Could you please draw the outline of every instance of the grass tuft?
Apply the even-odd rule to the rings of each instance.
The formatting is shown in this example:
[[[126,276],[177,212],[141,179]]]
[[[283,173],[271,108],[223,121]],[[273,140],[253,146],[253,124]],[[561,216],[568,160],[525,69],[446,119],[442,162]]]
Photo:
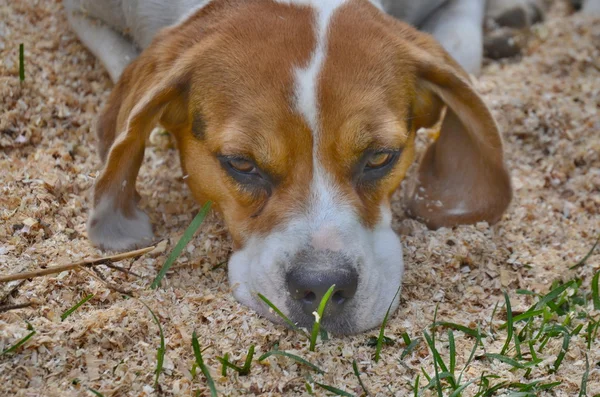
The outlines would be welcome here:
[[[320,324],[327,304],[335,288],[335,283],[328,290],[323,297],[320,302],[316,313],[312,313],[315,315],[315,322],[314,322],[311,336],[309,350],[311,351],[315,351],[315,347],[317,338],[319,334]]]
[[[94,294],[90,294],[85,297],[80,301],[77,303],[72,307],[66,311],[61,315],[61,321],[63,321],[67,318],[80,307],[87,302],[93,297],[94,297]]]
[[[183,235],[172,251],[151,285],[151,289],[157,289],[160,285],[161,281],[175,261],[180,255],[183,250],[191,240],[205,219],[211,207],[212,203],[208,200],[192,221],[185,231]]]
[[[25,344],[28,340],[36,334],[36,332],[33,328],[30,323],[27,323],[27,328],[30,332],[24,337],[18,341],[13,345],[7,348],[0,353],[0,356],[11,353],[15,352],[18,348]]]
[[[157,362],[155,372],[155,378],[154,387],[158,386],[158,380],[163,368],[165,352],[166,352],[165,342],[163,330],[160,322],[158,318],[150,307],[143,301],[139,300],[149,311],[154,321],[157,325],[159,329],[160,341],[160,345],[157,351]]]
[[[192,335],[192,346],[196,361],[196,365],[200,368],[206,379],[208,385],[211,392],[211,397],[217,397],[217,391],[212,377],[209,370],[205,364],[202,356],[202,352],[195,332],[195,330]]]
[[[228,359],[228,354],[225,354],[224,357],[217,357],[217,360],[222,363],[223,367],[222,368],[222,375],[226,377],[226,368],[230,368],[238,372],[240,376],[244,376],[249,375],[252,362],[253,356],[254,358],[255,345],[251,345],[247,354],[243,368],[231,363]]]
[[[382,323],[380,327],[379,334],[377,339],[376,350],[374,359],[376,363],[380,360],[380,355],[384,340],[384,333],[392,306],[398,295],[401,289],[401,284],[397,290],[387,310]]]

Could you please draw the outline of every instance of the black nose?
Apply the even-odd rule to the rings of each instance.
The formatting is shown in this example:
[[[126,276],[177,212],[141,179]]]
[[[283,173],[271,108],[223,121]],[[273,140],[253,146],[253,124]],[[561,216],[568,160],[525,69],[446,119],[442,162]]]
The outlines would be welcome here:
[[[312,313],[316,311],[322,299],[331,286],[335,285],[334,291],[327,304],[325,312],[325,316],[334,316],[340,313],[348,301],[352,299],[356,292],[358,283],[358,275],[356,271],[352,269],[339,269],[326,271],[310,270],[300,268],[296,268],[287,275],[287,283],[289,291],[293,299],[299,302],[302,309],[306,314],[312,317]]]

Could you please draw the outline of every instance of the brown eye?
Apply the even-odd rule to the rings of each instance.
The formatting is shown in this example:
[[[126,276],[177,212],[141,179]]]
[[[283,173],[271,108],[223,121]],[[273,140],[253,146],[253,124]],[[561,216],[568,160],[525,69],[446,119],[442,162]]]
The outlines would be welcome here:
[[[366,169],[375,169],[380,168],[386,165],[390,162],[393,157],[393,153],[385,152],[381,152],[379,153],[375,153],[371,155],[366,164]]]
[[[241,173],[248,174],[256,173],[256,169],[255,165],[251,162],[247,160],[241,159],[232,159],[228,161],[229,166],[234,170]]]

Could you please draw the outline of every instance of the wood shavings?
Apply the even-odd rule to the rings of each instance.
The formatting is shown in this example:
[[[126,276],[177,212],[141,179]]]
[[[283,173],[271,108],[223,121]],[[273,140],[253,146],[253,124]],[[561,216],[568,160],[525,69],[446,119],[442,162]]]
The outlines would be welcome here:
[[[375,395],[411,395],[410,384],[423,368],[431,373],[433,367],[429,350],[422,344],[400,362],[402,332],[418,338],[431,323],[438,303],[438,319],[472,326],[489,323],[495,304],[503,301],[502,291],[520,288],[545,293],[554,280],[591,276],[600,266],[597,253],[576,272],[567,269],[589,250],[600,230],[600,20],[580,15],[567,16],[561,7],[549,14],[547,23],[535,27],[520,58],[488,64],[475,83],[504,131],[507,159],[515,189],[515,199],[501,223],[491,226],[484,224],[429,231],[420,223],[402,217],[401,191],[397,192],[393,203],[395,228],[402,236],[406,269],[400,309],[391,317],[385,335],[397,341],[396,346],[384,346],[380,363],[372,362],[373,349],[365,343],[376,331],[343,338],[332,337],[310,354],[303,336],[263,319],[234,300],[227,282],[227,268],[214,266],[228,259],[232,244],[218,215],[209,215],[180,266],[169,273],[164,288],[152,292],[146,288],[198,208],[185,185],[176,151],[168,136],[156,131],[138,181],[143,208],[149,213],[161,242],[151,254],[120,264],[142,278],[111,271],[108,280],[134,292],[155,307],[167,337],[166,370],[159,380],[162,396],[208,394],[208,389],[198,377],[192,381],[191,332],[196,331],[203,347],[211,347],[203,353],[220,391],[227,395],[305,395],[304,367],[281,357],[253,363],[249,377],[217,377],[223,353],[241,361],[251,343],[256,345],[257,357],[279,343],[279,347],[302,356],[326,370],[322,383],[359,393],[350,362],[356,359],[367,388]],[[17,1],[0,3],[0,253],[0,275],[104,255],[89,244],[85,230],[91,187],[99,169],[94,131],[95,120],[113,85],[102,67],[69,30],[60,1]],[[2,305],[36,301],[32,306],[0,314],[0,350],[26,334],[26,319],[38,334],[16,354],[0,360],[0,395],[24,396],[42,393],[51,396],[82,395],[89,386],[108,395],[138,396],[156,394],[152,387],[158,337],[155,324],[133,299],[126,299],[86,272],[71,272],[0,287]],[[532,371],[532,378],[564,382],[556,391],[556,396],[577,396],[587,348],[582,336],[573,337],[563,365],[556,374],[546,375],[555,357],[547,356],[541,368]],[[465,379],[474,379],[483,371],[497,373],[506,381],[523,381],[505,364],[478,359],[466,372]],[[588,395],[600,394],[599,369],[592,364],[600,361],[600,348],[596,342],[588,353],[591,365]],[[28,75],[23,85],[18,82],[18,45],[24,41]],[[458,366],[465,362],[473,341],[457,334]],[[96,297],[62,322],[59,316],[86,293]],[[514,310],[524,310],[532,303],[529,298],[512,294]],[[487,339],[487,346],[499,352],[503,342]],[[560,339],[552,339],[545,349],[560,349]],[[428,134],[420,134],[418,143],[421,154]],[[447,339],[442,339],[441,354],[448,354]],[[497,315],[492,321],[498,327],[504,320]]]

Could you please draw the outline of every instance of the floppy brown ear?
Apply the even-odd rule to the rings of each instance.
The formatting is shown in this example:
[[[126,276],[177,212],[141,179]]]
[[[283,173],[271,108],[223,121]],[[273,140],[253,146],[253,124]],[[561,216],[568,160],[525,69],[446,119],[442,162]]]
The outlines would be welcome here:
[[[145,143],[151,131],[158,122],[183,123],[187,117],[187,84],[189,72],[184,60],[175,61],[171,67],[159,67],[151,52],[147,52],[127,67],[111,94],[98,123],[98,133],[100,157],[104,162],[104,167],[97,177],[93,190],[93,208],[90,213],[88,224],[88,236],[94,244],[104,249],[125,250],[150,244],[153,238],[151,223],[147,215],[136,206],[139,199],[135,185],[137,176],[144,157]]]
[[[414,111],[416,128],[432,126],[437,121],[443,106],[447,108],[438,139],[429,146],[420,163],[416,177],[412,184],[407,205],[407,214],[423,221],[431,228],[435,228],[486,221],[491,224],[499,220],[511,201],[512,195],[510,176],[505,166],[502,139],[496,122],[482,99],[470,84],[468,74],[439,46],[429,39],[425,44],[411,49],[416,61],[414,66],[418,77]]]

